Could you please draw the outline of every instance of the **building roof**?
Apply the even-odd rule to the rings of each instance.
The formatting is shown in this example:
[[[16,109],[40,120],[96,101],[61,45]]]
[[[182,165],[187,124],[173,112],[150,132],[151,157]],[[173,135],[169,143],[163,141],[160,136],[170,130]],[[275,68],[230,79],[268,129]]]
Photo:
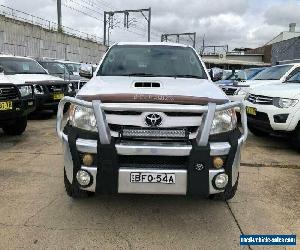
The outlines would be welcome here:
[[[294,32],[289,31],[286,31],[282,32],[278,35],[265,44],[266,45],[271,45],[271,44],[279,42],[293,38],[298,37],[300,36],[300,32],[298,32],[292,31]]]

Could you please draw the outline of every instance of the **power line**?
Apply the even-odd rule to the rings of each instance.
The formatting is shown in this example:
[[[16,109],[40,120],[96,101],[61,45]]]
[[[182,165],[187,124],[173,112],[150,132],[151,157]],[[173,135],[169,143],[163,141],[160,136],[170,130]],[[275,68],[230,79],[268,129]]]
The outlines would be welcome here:
[[[64,3],[62,3],[63,6],[77,12],[85,15],[100,21],[102,21],[102,19],[96,17],[91,15],[88,13],[84,11],[76,9],[77,8],[68,5]]]
[[[73,4],[86,9],[90,11],[94,12],[102,16],[103,16],[103,13],[95,10],[96,9],[92,9],[81,4],[74,0],[66,0],[65,2],[69,1],[73,3]]]

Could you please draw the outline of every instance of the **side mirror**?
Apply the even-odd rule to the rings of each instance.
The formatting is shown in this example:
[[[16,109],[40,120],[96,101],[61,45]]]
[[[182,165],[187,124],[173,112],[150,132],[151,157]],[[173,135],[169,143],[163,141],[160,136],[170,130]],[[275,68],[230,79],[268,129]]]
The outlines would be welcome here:
[[[4,69],[2,65],[0,65],[0,73],[3,74],[4,74]]]
[[[85,65],[83,66],[81,66],[79,70],[79,75],[86,78],[91,79],[93,76],[93,71],[91,66]]]

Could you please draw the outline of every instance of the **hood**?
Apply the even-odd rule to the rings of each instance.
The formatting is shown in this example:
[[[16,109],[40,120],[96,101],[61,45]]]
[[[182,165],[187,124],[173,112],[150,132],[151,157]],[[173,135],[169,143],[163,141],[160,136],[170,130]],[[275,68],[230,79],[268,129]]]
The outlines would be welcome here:
[[[133,102],[141,103],[139,102],[158,103],[167,103],[190,104],[201,104],[205,105],[209,102],[220,104],[228,102],[228,99],[224,92],[216,85],[205,79],[201,79],[161,77],[137,77],[115,76],[96,76],[87,83],[78,93],[77,97],[88,101],[95,100],[100,100],[103,102]],[[154,83],[160,87],[135,87],[136,83]]]
[[[13,83],[9,78],[8,79],[6,75],[2,74],[0,74],[0,84],[12,84]]]
[[[274,97],[288,98],[292,98],[300,94],[300,83],[283,83],[279,85],[277,84],[272,84],[260,86],[253,88],[250,92],[251,94],[267,96]]]
[[[46,74],[16,74],[14,75],[5,75],[7,78],[8,79],[15,84],[23,84],[27,82],[31,82],[48,81],[60,81],[60,82],[64,79]]]
[[[276,84],[280,84],[283,82],[280,80],[248,80],[244,82],[242,82],[239,84],[237,85],[249,85],[251,87],[256,86],[254,87],[263,85]]]

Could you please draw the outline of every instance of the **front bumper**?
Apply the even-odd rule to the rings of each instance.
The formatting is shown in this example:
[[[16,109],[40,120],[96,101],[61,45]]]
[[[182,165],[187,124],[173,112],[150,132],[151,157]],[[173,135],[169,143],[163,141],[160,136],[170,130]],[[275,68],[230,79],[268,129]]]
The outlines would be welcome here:
[[[35,110],[36,106],[36,100],[33,98],[28,98],[28,99],[8,100],[6,101],[11,101],[12,103],[12,110],[10,110],[0,111],[0,126],[7,125],[15,122],[15,120],[19,118],[27,115]]]
[[[203,129],[201,134],[194,140],[189,143],[166,143],[158,142],[146,143],[135,141],[124,141],[110,137],[106,124],[105,116],[100,116],[104,112],[99,112],[104,105],[94,101],[93,106],[97,122],[99,133],[86,131],[67,125],[63,132],[61,127],[62,117],[62,110],[65,102],[69,102],[79,104],[90,104],[83,101],[71,98],[66,98],[60,103],[58,112],[57,129],[58,135],[62,139],[64,151],[64,163],[67,177],[70,183],[77,184],[76,173],[80,170],[86,170],[92,177],[93,182],[87,187],[81,187],[82,189],[98,193],[129,193],[162,194],[201,195],[205,196],[225,191],[215,188],[213,180],[216,175],[222,173],[227,173],[229,180],[227,187],[233,186],[237,180],[240,162],[241,147],[247,136],[247,130],[245,118],[245,112],[242,112],[243,135],[238,129],[231,132],[216,136],[209,136],[210,126],[215,110],[220,110],[234,107],[238,103],[231,103],[217,106],[196,107],[206,113]],[[186,161],[180,167],[176,166],[168,166],[140,167],[139,164],[124,165],[123,158],[129,157],[140,157],[144,158],[151,157],[153,160],[165,157],[169,157],[175,159],[181,159],[181,157],[186,157]],[[171,173],[175,175],[176,180],[175,184],[151,183],[134,183],[130,182],[130,172],[140,172]],[[85,153],[89,153],[94,155],[96,159],[96,163],[89,167],[82,165],[81,155]],[[220,156],[226,158],[224,166],[219,169],[215,169],[212,162],[214,156]],[[168,107],[162,107],[165,105],[154,105],[154,111],[164,111],[164,109],[171,109],[175,105],[168,105]],[[242,104],[238,104],[243,111],[244,110]],[[113,108],[119,108],[112,105],[110,106]],[[193,112],[197,108],[193,107]],[[108,108],[108,105],[102,108]]]
[[[298,116],[299,112],[299,108],[297,104],[295,107],[289,108],[284,108],[286,109],[276,107],[273,105],[267,105],[255,104],[250,102],[246,100],[244,105],[250,107],[257,109],[257,115],[247,115],[248,119],[248,124],[253,127],[266,132],[289,132],[294,131],[298,124],[300,117]],[[282,115],[285,119],[281,120],[277,119]]]
[[[35,109],[40,110],[50,110],[57,109],[59,104],[60,100],[54,100],[53,95],[54,94],[49,93],[48,94],[38,95],[36,95],[37,108]],[[73,97],[76,95],[76,91],[71,91],[73,92],[64,93],[64,96]]]

